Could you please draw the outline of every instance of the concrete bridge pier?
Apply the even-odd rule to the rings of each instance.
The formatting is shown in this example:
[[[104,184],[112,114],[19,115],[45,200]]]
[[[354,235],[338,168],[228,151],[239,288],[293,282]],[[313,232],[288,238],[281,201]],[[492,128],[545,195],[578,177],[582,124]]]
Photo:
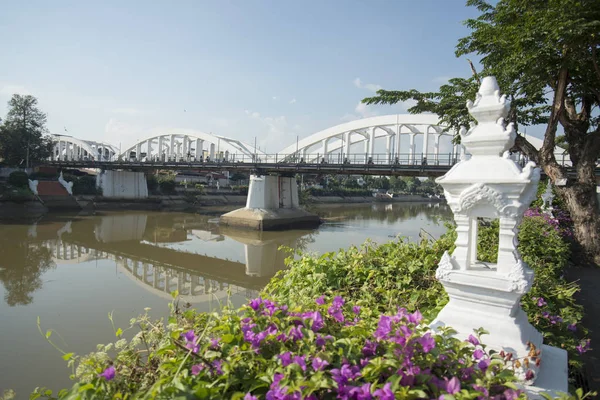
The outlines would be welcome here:
[[[316,215],[308,212],[300,208],[298,190],[295,177],[267,175],[251,175],[246,207],[225,214],[220,217],[220,224],[237,228],[265,231],[272,230],[285,230],[299,228],[312,228],[320,225],[320,218]]]

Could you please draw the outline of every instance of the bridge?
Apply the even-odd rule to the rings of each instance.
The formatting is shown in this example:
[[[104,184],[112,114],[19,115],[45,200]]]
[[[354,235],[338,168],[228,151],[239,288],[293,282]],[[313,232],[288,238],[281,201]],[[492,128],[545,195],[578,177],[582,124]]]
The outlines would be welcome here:
[[[180,170],[199,169],[207,171],[231,171],[256,172],[260,174],[323,174],[413,176],[441,176],[465,156],[464,148],[460,145],[452,143],[454,132],[448,131],[439,122],[437,116],[429,114],[414,115],[408,114],[396,114],[361,119],[341,124],[315,133],[283,148],[279,153],[267,154],[245,142],[223,136],[206,133],[172,133],[151,136],[138,141],[121,152],[113,145],[77,139],[72,136],[54,135],[54,152],[46,164],[64,168],[96,168],[104,170],[126,169],[138,171],[162,169]],[[569,157],[562,149],[557,148],[556,157],[566,168],[572,167]],[[537,148],[541,147],[542,141],[534,137],[527,138]],[[523,165],[528,161],[520,154],[515,154],[514,159]]]

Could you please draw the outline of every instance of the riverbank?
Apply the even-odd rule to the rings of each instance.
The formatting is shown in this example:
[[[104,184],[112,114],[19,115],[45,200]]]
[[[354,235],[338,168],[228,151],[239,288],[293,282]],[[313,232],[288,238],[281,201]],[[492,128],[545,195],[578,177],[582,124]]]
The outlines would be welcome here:
[[[77,202],[83,211],[89,212],[114,210],[149,211],[161,210],[166,211],[198,211],[207,206],[245,206],[247,196],[233,193],[195,195],[188,193],[183,195],[156,195],[143,199],[106,198],[99,196],[85,195],[75,196]],[[403,195],[383,200],[365,196],[353,196],[349,197],[333,196],[309,197],[309,204],[352,204],[375,203],[439,203],[444,201],[436,198],[429,198],[418,195]],[[25,216],[39,216],[51,211],[37,199],[20,203],[8,201],[0,201],[0,217],[21,219]]]

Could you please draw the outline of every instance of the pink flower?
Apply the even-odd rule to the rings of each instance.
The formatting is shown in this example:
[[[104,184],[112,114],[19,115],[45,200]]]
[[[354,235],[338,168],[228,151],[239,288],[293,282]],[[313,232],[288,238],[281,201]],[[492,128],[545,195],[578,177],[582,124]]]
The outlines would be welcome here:
[[[395,398],[393,391],[392,392],[390,383],[386,383],[382,389],[380,389],[376,390],[373,394],[376,398],[383,400],[394,400]]]
[[[475,336],[471,334],[466,341],[476,346],[480,344],[479,340]]]
[[[193,365],[191,369],[192,375],[197,375],[206,367],[202,364],[195,364],[197,365]]]
[[[446,391],[450,394],[455,394],[459,392],[461,388],[460,382],[458,378],[456,377],[452,377],[448,382],[446,386]]]

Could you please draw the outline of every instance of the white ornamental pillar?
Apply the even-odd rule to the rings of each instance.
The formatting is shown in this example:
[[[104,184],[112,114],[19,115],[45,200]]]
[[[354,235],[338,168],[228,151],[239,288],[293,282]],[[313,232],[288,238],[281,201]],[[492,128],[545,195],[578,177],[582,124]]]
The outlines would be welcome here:
[[[439,162],[439,144],[441,136],[441,134],[437,134],[435,135],[434,150],[434,160],[437,165]]]
[[[500,97],[496,78],[486,77],[482,81],[476,101],[467,103],[467,108],[477,123],[470,130],[460,129],[462,153],[467,150],[471,157],[461,157],[461,161],[445,175],[435,181],[444,187],[448,204],[453,212],[457,227],[457,237],[452,255],[446,252],[442,257],[435,275],[448,293],[449,301],[432,323],[433,328],[444,326],[452,327],[460,339],[467,339],[475,329],[482,328],[489,332],[482,338],[488,349],[512,354],[512,360],[520,360],[511,366],[529,394],[539,398],[539,392],[550,391],[551,397],[568,390],[567,367],[567,355],[565,350],[544,345],[542,336],[530,323],[520,304],[521,297],[528,292],[533,281],[533,272],[522,259],[517,247],[518,226],[525,211],[535,197],[541,171],[531,161],[523,168],[510,158],[508,151],[514,144],[516,133],[512,124],[504,125],[510,106],[505,96]],[[477,218],[499,219],[500,230],[497,263],[482,263],[477,260]],[[537,387],[526,386],[535,383]]]
[[[162,156],[163,152],[163,136],[159,136],[158,139],[158,159],[162,161],[164,161]]]
[[[323,157],[327,162],[328,146],[328,138],[322,140],[322,151]],[[319,161],[321,160],[316,160]]]
[[[393,136],[392,136],[388,134],[386,137],[386,145],[387,159],[387,163],[390,164],[392,160],[391,161],[392,155],[392,144]]]
[[[186,136],[183,137],[182,148],[182,157],[185,159],[183,160],[187,160],[188,146],[188,137]]]
[[[212,143],[210,145],[210,154],[209,152],[210,160],[213,161],[214,161],[215,155],[215,145],[216,144]]]
[[[140,162],[142,160],[141,153],[141,143],[137,143],[136,146],[136,161]]]

